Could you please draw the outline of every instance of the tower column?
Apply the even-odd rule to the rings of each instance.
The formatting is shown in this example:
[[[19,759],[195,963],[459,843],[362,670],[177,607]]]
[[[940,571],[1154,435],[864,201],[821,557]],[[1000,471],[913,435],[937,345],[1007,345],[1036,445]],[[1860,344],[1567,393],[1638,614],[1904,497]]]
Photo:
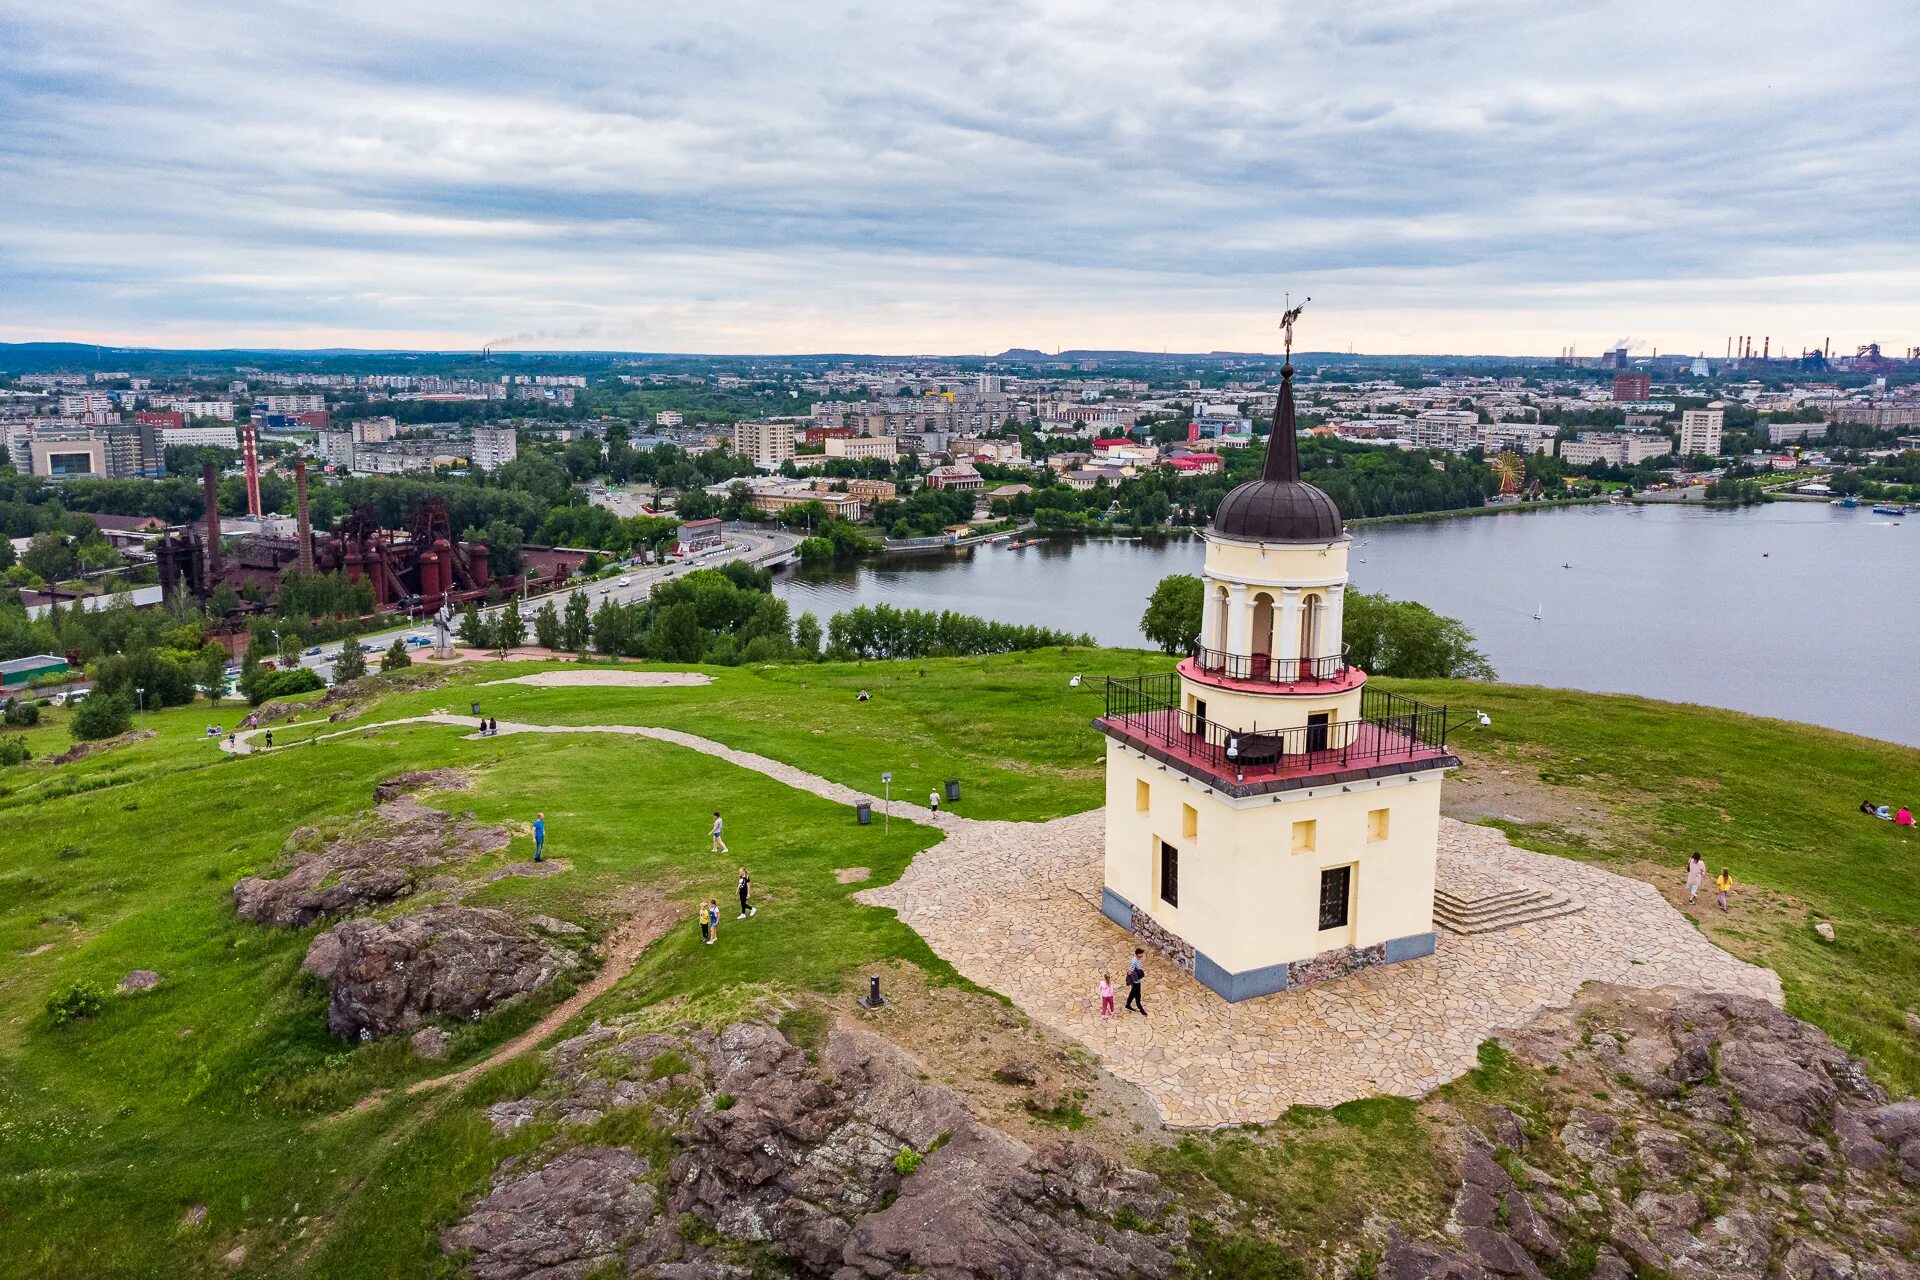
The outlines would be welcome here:
[[[1283,588],[1276,628],[1276,639],[1274,656],[1279,672],[1298,671],[1291,665],[1295,660],[1308,656],[1300,653],[1301,617],[1301,591],[1297,588]]]
[[[1246,659],[1252,652],[1252,604],[1245,584],[1228,584],[1228,604],[1227,653]]]
[[[1315,656],[1330,659],[1324,665],[1330,668],[1336,665],[1339,657],[1344,651],[1343,627],[1344,609],[1344,584],[1332,584],[1326,590],[1326,608],[1321,645],[1323,653]]]
[[[1198,643],[1203,648],[1214,648],[1219,638],[1220,612],[1221,606],[1218,590],[1214,583],[1203,577],[1203,611]]]

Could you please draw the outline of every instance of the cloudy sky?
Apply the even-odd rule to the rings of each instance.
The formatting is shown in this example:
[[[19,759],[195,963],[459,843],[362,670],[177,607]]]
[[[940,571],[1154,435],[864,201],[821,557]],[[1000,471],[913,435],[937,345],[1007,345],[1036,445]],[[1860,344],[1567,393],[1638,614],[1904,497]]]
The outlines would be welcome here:
[[[1734,333],[1786,347],[1920,344],[1920,8],[1912,4],[1484,2],[995,0],[949,3],[518,0],[3,1],[0,5],[0,341],[62,338],[114,344],[463,347],[501,338],[520,348],[987,353],[1010,346],[1273,351],[1282,293],[1314,296],[1303,346],[1381,352],[1593,353],[1625,336],[1640,350],[1721,352]]]

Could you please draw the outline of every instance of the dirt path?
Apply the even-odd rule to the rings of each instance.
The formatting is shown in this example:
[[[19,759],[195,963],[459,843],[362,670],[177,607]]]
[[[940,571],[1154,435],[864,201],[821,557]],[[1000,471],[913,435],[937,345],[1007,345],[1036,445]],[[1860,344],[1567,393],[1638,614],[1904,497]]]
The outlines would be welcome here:
[[[485,1059],[453,1073],[415,1082],[405,1090],[412,1096],[442,1086],[466,1084],[484,1072],[534,1048],[629,973],[645,950],[669,930],[676,916],[671,906],[651,896],[640,899],[610,938],[604,963],[593,977],[524,1032],[499,1047]]]

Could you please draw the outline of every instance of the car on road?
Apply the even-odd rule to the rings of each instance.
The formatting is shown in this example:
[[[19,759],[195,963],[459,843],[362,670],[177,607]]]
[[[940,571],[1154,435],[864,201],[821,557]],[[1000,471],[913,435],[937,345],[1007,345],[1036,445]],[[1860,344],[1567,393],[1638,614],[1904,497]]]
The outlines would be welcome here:
[[[429,636],[418,634],[406,636],[405,644],[410,648],[417,648],[426,647],[432,645],[432,640]]]
[[[630,577],[621,577],[618,581],[618,586],[623,588],[632,586],[632,581]]]
[[[315,646],[309,648],[304,651],[304,656],[312,657],[320,655],[323,649],[319,646]]]

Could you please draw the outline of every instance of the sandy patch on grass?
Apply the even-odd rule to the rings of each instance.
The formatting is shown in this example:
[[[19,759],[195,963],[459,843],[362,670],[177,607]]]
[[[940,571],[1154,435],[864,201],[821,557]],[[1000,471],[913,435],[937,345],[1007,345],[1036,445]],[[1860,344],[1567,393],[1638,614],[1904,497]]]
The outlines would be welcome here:
[[[705,674],[690,672],[658,672],[603,670],[558,670],[519,676],[501,680],[485,682],[483,686],[509,684],[552,687],[559,686],[670,687],[695,686],[711,683],[711,677]]]
[[[835,876],[838,883],[843,884],[849,884],[867,881],[870,877],[870,870],[865,867],[849,867],[835,870]]]

